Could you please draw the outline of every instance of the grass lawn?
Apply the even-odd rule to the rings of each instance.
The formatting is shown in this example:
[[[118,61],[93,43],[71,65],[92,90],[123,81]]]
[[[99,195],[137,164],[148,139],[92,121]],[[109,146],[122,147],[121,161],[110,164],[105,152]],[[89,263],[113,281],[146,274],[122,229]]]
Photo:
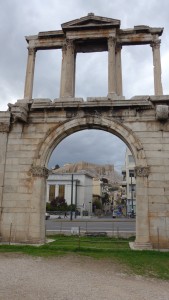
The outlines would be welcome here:
[[[149,251],[134,251],[129,248],[129,239],[119,239],[107,237],[85,237],[69,236],[57,235],[52,237],[53,242],[37,247],[38,246],[18,245],[0,245],[0,252],[19,252],[35,256],[41,256],[48,257],[53,256],[64,255],[68,253],[78,253],[78,254],[92,257],[96,259],[107,259],[115,262],[120,264],[126,271],[126,266],[130,273],[162,279],[169,280],[169,252]]]

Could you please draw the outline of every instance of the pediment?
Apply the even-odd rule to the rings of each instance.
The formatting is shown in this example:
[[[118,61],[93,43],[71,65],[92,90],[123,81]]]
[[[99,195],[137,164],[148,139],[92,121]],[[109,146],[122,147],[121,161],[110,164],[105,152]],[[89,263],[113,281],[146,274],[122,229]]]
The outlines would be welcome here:
[[[61,26],[63,30],[63,31],[77,29],[75,28],[79,29],[79,28],[83,29],[91,27],[111,27],[109,26],[119,28],[120,26],[120,20],[109,18],[104,17],[96,16],[92,13],[89,13],[87,16],[77,19],[64,23]]]

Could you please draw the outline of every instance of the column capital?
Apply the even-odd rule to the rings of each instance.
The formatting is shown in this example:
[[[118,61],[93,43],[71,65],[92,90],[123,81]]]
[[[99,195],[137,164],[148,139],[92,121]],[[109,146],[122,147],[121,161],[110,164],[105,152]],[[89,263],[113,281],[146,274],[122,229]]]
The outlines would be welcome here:
[[[29,55],[34,55],[36,53],[37,49],[33,47],[29,47],[27,48],[28,50]]]
[[[66,48],[64,49],[72,51],[73,54],[74,50],[74,40],[70,39],[66,39],[66,43],[65,46]]]
[[[118,52],[122,50],[122,44],[120,43],[116,43],[116,52]]]
[[[67,44],[68,43],[64,42],[62,48],[62,52],[66,52],[67,48]]]
[[[111,47],[115,47],[116,43],[116,39],[117,40],[115,37],[111,36],[109,37],[108,38],[108,48]]]
[[[138,177],[136,176],[141,177],[148,177],[148,176],[150,173],[150,167],[146,166],[148,167],[136,166],[134,170],[135,174],[135,177]]]
[[[150,45],[152,48],[153,49],[159,49],[160,48],[161,40],[159,39],[157,40],[155,40],[150,43]]]
[[[32,166],[30,170],[30,174],[34,177],[48,177],[49,173],[49,171],[46,167],[36,166]]]

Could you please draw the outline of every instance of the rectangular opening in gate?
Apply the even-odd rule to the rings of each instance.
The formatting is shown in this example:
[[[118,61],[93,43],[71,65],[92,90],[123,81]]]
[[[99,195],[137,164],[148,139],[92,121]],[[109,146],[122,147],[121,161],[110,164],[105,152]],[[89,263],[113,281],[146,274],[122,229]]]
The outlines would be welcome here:
[[[154,90],[153,81],[154,83],[153,74],[153,61],[152,48],[148,45],[138,45],[136,46],[129,46],[123,47],[121,52],[122,56],[122,60],[123,88],[123,95],[128,99],[136,95],[152,95],[154,94]]]
[[[46,50],[42,51],[37,51],[36,56],[36,63],[34,77],[34,79],[33,98],[49,98],[52,100],[59,97],[60,91],[60,84],[61,68],[62,54],[60,49],[56,50],[51,50],[50,48],[50,51]]]
[[[76,97],[83,97],[85,101],[86,97],[106,97],[108,93],[108,56],[107,52],[96,52],[94,53],[79,53],[77,54],[76,63]]]

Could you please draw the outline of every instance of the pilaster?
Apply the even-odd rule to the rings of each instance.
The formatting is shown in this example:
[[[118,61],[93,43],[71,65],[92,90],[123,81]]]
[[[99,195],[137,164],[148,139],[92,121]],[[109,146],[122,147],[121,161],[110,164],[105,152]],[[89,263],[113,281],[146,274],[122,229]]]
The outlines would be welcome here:
[[[48,169],[44,167],[38,166],[32,166],[30,170],[30,173],[32,177],[32,184],[33,182],[32,189],[32,193],[31,206],[34,210],[34,214],[33,212],[30,216],[29,234],[28,235],[30,243],[39,242],[44,242],[45,240],[45,220],[46,200],[46,179],[48,176]]]
[[[150,171],[149,167],[136,166],[135,171],[136,180],[137,192],[136,216],[136,239],[134,243],[132,244],[131,248],[143,250],[144,249],[151,249],[152,247],[150,240],[150,234],[149,217],[148,212],[149,214],[148,195],[148,178]]]

